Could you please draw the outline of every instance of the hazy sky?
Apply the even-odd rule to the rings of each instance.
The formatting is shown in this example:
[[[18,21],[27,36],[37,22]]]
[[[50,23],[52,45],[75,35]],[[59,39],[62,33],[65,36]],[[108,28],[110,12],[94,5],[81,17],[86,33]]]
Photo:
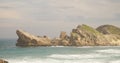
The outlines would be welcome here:
[[[96,27],[100,25],[107,24],[112,24],[120,27],[120,0],[0,0],[0,38],[17,38],[16,32],[15,34],[16,29],[22,29],[31,33],[35,35],[40,35],[40,36],[44,35],[48,35],[50,37],[57,37],[61,31],[65,31],[69,34],[73,28],[74,28],[79,24],[86,24],[95,28]]]

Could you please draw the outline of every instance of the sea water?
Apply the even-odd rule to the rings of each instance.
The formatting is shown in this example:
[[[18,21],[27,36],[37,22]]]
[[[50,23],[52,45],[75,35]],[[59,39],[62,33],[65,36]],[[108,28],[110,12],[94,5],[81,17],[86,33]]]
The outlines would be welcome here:
[[[62,46],[54,47],[56,46],[46,47],[17,47],[15,46],[16,40],[14,39],[0,39],[0,58],[4,59],[8,61],[10,62],[8,63],[120,63],[120,46],[91,46],[75,47],[66,47]]]

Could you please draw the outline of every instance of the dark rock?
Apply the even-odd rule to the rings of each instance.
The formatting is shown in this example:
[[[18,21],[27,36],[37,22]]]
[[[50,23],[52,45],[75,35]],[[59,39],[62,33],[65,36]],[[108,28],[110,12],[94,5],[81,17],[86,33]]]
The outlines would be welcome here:
[[[0,63],[7,63],[9,62],[1,59],[0,58]]]

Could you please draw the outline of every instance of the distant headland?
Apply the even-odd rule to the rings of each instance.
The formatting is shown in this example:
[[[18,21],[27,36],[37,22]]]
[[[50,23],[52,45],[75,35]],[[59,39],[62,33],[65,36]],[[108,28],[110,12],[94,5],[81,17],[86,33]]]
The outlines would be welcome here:
[[[102,25],[95,29],[87,25],[83,24],[82,25],[78,25],[74,30],[73,28],[69,36],[64,31],[60,33],[60,34],[59,38],[50,39],[49,37],[45,36],[36,36],[24,31],[19,29],[20,30],[16,30],[17,36],[18,34],[18,39],[16,45],[17,46],[120,46],[120,28],[112,25]]]

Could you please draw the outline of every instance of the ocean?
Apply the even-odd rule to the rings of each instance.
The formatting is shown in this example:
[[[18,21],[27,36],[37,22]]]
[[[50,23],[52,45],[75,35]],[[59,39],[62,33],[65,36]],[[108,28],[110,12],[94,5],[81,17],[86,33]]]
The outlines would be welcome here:
[[[0,39],[0,58],[7,60],[10,63],[120,63],[120,46],[90,46],[74,47],[68,47],[60,46],[54,47],[56,46],[46,47],[17,47],[15,46],[16,40],[14,39]]]

